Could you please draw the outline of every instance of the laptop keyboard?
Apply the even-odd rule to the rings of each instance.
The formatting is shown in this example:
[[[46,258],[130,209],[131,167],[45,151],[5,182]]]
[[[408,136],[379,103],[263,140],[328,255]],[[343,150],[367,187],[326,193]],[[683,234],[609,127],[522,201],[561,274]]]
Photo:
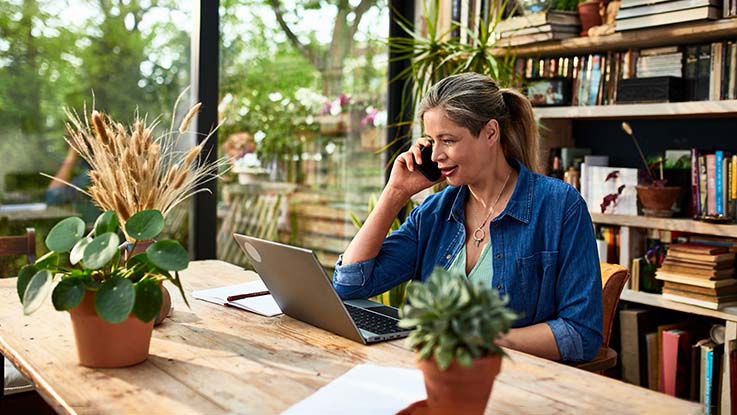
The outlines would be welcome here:
[[[348,304],[344,304],[355,323],[360,328],[378,334],[387,334],[399,332],[406,330],[397,326],[397,320],[357,307]]]

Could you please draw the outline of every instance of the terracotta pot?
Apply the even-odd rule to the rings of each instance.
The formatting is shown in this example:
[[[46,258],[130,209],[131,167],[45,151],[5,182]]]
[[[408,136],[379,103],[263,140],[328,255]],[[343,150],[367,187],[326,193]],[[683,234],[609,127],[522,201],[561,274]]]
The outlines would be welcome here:
[[[641,186],[637,185],[636,189],[638,197],[643,207],[644,213],[649,213],[658,216],[668,216],[672,215],[672,207],[678,200],[681,194],[682,188],[677,186],[654,187],[652,186]]]
[[[598,0],[594,1],[587,1],[577,5],[582,28],[581,36],[588,36],[588,30],[592,27],[597,26],[602,24],[601,16],[599,13],[600,3]]]
[[[418,367],[422,370],[427,394],[427,406],[429,414],[434,415],[467,414],[465,415],[483,414],[490,396],[495,378],[500,370],[502,358],[498,355],[474,359],[472,367],[468,368],[460,366],[454,361],[448,369],[441,371],[433,359],[423,360],[418,361]]]
[[[167,316],[169,316],[172,310],[171,296],[166,287],[160,284],[163,299],[161,308],[158,315],[154,320],[154,325],[156,326],[160,325]],[[156,241],[151,240],[147,240],[145,241],[139,241],[135,246],[129,242],[124,243],[121,247],[124,253],[125,260],[140,253],[144,253],[149,246]]]
[[[97,315],[94,305],[95,293],[87,290],[81,304],[70,311],[71,319],[77,347],[78,357],[80,365],[95,368],[109,368],[130,366],[144,361],[148,356],[149,347],[153,328],[153,320],[145,324],[132,314],[124,322],[117,324],[109,323]]]

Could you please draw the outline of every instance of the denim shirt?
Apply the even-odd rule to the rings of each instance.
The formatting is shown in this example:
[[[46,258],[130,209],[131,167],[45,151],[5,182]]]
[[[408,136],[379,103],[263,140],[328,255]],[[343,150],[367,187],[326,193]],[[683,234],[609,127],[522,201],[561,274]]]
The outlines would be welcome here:
[[[577,191],[562,181],[532,173],[518,160],[510,160],[510,164],[520,172],[513,194],[504,211],[491,222],[487,230],[494,248],[492,263],[493,271],[492,286],[509,298],[508,306],[521,315],[513,327],[522,327],[544,322],[548,324],[554,335],[563,361],[588,361],[595,356],[602,343],[602,284],[593,224],[585,203]],[[464,221],[464,205],[469,192],[467,185],[448,188],[427,198],[423,204],[412,211],[400,229],[387,236],[376,258],[342,266],[342,255],[335,267],[334,288],[343,299],[367,298],[381,293],[407,280],[424,281],[436,266],[448,268],[466,240]]]

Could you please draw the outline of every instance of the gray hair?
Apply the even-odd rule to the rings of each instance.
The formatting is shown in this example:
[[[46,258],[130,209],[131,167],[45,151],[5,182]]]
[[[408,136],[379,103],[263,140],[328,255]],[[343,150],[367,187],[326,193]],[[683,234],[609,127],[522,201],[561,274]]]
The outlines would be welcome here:
[[[501,138],[500,143],[505,156],[517,159],[533,172],[540,172],[538,157],[539,149],[539,136],[530,101],[516,90],[499,88],[496,82],[489,77],[475,73],[469,72],[450,76],[433,85],[421,102],[418,111],[418,117],[421,121],[427,111],[437,108],[443,109],[449,119],[455,123],[468,129],[473,136],[478,136],[485,125],[492,119],[496,119],[500,126]]]

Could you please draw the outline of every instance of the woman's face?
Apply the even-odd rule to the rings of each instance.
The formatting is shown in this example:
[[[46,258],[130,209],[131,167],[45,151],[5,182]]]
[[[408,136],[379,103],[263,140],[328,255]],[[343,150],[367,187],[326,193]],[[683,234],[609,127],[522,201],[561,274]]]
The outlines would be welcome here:
[[[478,137],[474,136],[468,129],[450,120],[443,109],[435,108],[424,113],[423,118],[425,130],[425,136],[433,142],[432,160],[436,162],[449,185],[456,186],[466,184],[474,184],[480,179],[488,175],[491,159],[491,147],[496,144],[498,133],[498,125],[493,120],[483,129]]]

